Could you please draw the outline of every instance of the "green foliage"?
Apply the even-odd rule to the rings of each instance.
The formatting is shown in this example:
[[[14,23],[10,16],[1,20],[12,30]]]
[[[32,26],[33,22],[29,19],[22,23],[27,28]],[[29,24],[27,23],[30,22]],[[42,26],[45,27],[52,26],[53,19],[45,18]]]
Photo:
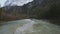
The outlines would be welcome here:
[[[2,8],[0,8],[0,14],[2,12]]]

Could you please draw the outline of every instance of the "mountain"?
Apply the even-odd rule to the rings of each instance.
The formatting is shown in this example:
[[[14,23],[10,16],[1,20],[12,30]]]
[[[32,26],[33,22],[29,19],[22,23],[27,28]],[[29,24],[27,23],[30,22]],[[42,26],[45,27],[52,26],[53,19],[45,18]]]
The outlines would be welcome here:
[[[35,7],[40,6],[42,4],[43,0],[37,0],[39,1],[35,0],[33,1],[28,3],[23,5],[24,6],[16,6],[18,5],[12,6],[7,6],[3,7],[5,13],[14,14],[14,15],[22,13],[21,14],[25,13],[23,14],[27,14],[25,15],[29,17],[28,18],[30,17],[33,18],[37,16],[32,14],[34,14],[34,10],[32,13],[32,9],[35,9]]]
[[[14,15],[22,13],[20,14],[27,14],[25,15],[31,18],[38,18],[36,19],[41,18],[46,14],[45,13],[50,10],[50,6],[54,4],[52,3],[56,2],[54,1],[49,0],[49,2],[48,4],[48,0],[35,0],[33,1],[28,3],[22,6],[15,6],[17,5],[13,6],[7,6],[3,7],[3,11],[4,9],[3,13],[4,11],[7,15],[7,13],[10,14]],[[41,16],[42,14],[43,16]],[[39,17],[39,15],[40,15],[40,16]]]
[[[1,8],[3,8],[3,11],[1,15],[2,17],[1,17],[1,20],[4,20],[4,21],[11,21],[12,20],[28,19],[29,18],[29,19],[43,19],[43,20],[49,20],[50,22],[53,22],[54,24],[60,24],[59,20],[60,21],[60,2],[59,2],[60,0],[56,0],[56,1],[55,0],[34,0],[34,1],[28,3],[23,5],[23,6],[17,6],[16,4],[15,6],[6,6]],[[56,22],[56,23],[55,23]],[[57,23],[58,22],[58,23]]]

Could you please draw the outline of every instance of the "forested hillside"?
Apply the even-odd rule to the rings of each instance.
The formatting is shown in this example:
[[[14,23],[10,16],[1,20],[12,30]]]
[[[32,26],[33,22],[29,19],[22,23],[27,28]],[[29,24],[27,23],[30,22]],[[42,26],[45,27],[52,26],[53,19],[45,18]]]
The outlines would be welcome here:
[[[53,22],[54,24],[60,24],[60,0],[34,0],[33,2],[30,2],[30,3],[26,4],[24,6],[6,6],[6,7],[2,7],[2,8],[0,12],[2,11],[1,18],[0,19],[5,21],[11,21],[11,20],[20,20],[20,19],[26,19],[26,18],[29,18],[30,19],[31,18],[31,19],[46,19],[46,20],[50,20],[51,22]],[[54,23],[57,22],[57,23]],[[41,1],[41,2],[40,2]],[[2,10],[3,10],[3,11]]]

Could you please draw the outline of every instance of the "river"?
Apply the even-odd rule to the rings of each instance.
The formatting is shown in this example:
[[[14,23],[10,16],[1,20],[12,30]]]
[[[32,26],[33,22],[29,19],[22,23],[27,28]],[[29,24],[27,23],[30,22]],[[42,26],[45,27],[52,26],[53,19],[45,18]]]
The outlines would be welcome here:
[[[47,21],[40,20],[32,19],[33,20],[29,19],[24,19],[22,20],[10,21],[2,23],[2,25],[0,27],[0,34],[60,34],[60,26],[55,25],[50,23]]]

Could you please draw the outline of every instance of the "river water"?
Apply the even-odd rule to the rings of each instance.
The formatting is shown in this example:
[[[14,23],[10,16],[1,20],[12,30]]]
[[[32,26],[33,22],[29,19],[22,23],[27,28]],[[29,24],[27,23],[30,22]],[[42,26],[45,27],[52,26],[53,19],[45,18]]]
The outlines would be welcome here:
[[[51,24],[47,21],[40,20],[32,19],[33,20],[29,19],[24,19],[22,20],[10,21],[2,23],[2,25],[0,27],[0,34],[60,34],[60,26],[59,26],[52,24]]]

